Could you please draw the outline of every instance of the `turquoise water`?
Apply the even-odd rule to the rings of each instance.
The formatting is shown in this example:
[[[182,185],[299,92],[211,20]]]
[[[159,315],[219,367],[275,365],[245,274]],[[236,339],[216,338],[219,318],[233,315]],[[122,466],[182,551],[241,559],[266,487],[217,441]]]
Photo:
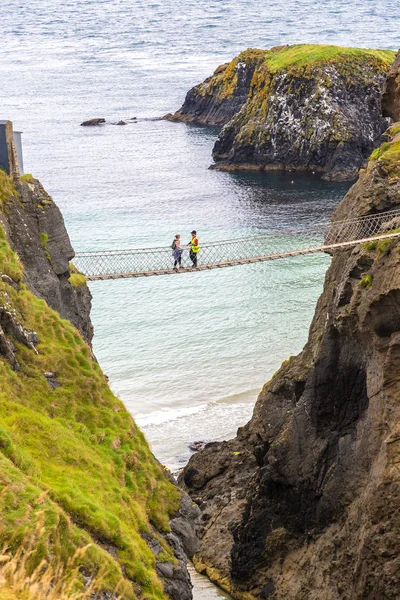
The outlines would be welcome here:
[[[185,1],[59,0],[3,0],[1,24],[1,118],[9,118],[23,134],[25,169],[39,178],[62,209],[75,250],[86,250],[169,244],[177,231],[188,241],[190,230],[197,228],[201,242],[281,230],[326,217],[341,199],[348,186],[321,182],[317,177],[291,174],[227,174],[208,170],[216,130],[150,120],[180,107],[187,90],[246,47],[268,47],[284,43],[311,42],[397,49],[399,24],[398,1],[357,0],[352,2],[304,0]],[[142,427],[157,457],[175,470],[188,459],[188,443],[196,439],[220,439],[231,436],[249,418],[257,393],[284,359],[302,349],[329,259],[318,255],[174,277],[92,283],[95,352],[113,387]],[[80,128],[79,122],[98,115],[112,121],[139,116],[139,122],[122,127]],[[218,598],[221,594],[202,580],[196,581],[195,600]]]

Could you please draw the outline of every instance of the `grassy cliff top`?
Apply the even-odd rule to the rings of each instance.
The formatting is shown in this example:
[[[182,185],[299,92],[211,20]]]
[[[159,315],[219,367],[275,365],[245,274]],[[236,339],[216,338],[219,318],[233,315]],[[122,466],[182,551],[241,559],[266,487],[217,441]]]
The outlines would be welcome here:
[[[389,67],[394,60],[396,52],[388,50],[380,50],[344,47],[331,45],[299,44],[280,48],[277,52],[272,51],[266,55],[266,61],[271,71],[276,71],[293,67],[308,66],[326,62],[330,63],[348,61],[352,62],[355,59],[368,61],[372,58],[377,59]]]
[[[175,562],[171,550],[158,532],[168,531],[169,518],[179,507],[179,494],[151,453],[146,441],[122,403],[110,390],[104,375],[78,331],[21,283],[18,288],[0,279],[0,318],[8,314],[27,330],[34,330],[40,339],[36,349],[23,344],[10,334],[21,370],[15,372],[0,352],[0,537],[1,549],[0,578],[10,586],[7,598],[31,598],[22,581],[33,574],[45,585],[46,576],[50,587],[61,581],[54,599],[69,597],[84,585],[84,580],[97,574],[101,589],[112,590],[117,586],[122,598],[129,600],[144,597],[150,600],[165,600],[162,584],[155,573],[155,558],[140,534],[149,531],[158,539],[163,551],[157,559]],[[17,255],[12,251],[0,225],[0,271],[16,281],[23,282],[23,270]],[[14,193],[15,188],[1,172],[1,189]],[[60,387],[52,390],[48,380],[49,373],[54,375]],[[36,591],[35,600],[49,597]]]

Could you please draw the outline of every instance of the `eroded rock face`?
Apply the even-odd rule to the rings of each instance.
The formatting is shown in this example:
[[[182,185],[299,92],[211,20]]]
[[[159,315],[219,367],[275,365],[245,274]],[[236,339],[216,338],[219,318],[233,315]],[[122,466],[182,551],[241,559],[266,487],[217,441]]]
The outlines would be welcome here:
[[[386,76],[395,55],[391,52],[350,49],[331,46],[297,45],[274,48],[268,51],[248,50],[237,57],[230,63],[219,67],[212,77],[190,90],[182,107],[176,114],[167,116],[170,120],[187,121],[203,124],[224,125],[213,149],[214,168],[226,170],[306,170],[320,172],[325,179],[348,180],[355,179],[359,168],[377,144],[388,123],[381,113],[381,98]]]
[[[88,342],[92,340],[93,330],[90,318],[91,296],[88,286],[84,285],[74,288],[69,281],[70,273],[69,262],[73,259],[74,254],[61,212],[37,179],[29,182],[22,182],[17,185],[20,197],[8,200],[6,218],[3,217],[3,224],[7,231],[12,247],[18,255],[24,267],[24,282],[34,294],[43,299],[64,318],[69,319],[83,335]]]
[[[232,441],[211,444],[191,458],[181,480],[201,509],[200,549],[194,563],[239,599],[310,600],[396,600],[400,586],[400,519],[398,513],[400,498],[400,296],[400,239],[396,239],[335,251],[310,330],[309,339],[301,354],[285,363],[260,394],[251,420]],[[383,146],[342,201],[335,218],[387,211],[400,205],[400,151],[394,138],[389,147]]]
[[[193,586],[191,582],[187,566],[188,559],[192,559],[194,554],[198,549],[198,540],[196,534],[196,526],[200,511],[185,492],[181,492],[181,500],[179,509],[177,513],[170,522],[171,531],[163,536],[165,540],[172,549],[176,560],[176,564],[169,561],[166,562],[159,559],[162,554],[163,549],[155,537],[150,534],[144,534],[142,535],[156,559],[156,572],[163,581],[165,592],[171,600],[192,600],[193,596],[192,591]]]
[[[400,50],[395,61],[390,70],[386,82],[385,89],[382,100],[383,116],[392,118],[395,121],[400,121]]]
[[[257,50],[248,50],[243,52],[230,62],[218,67],[213,75],[200,84],[192,88],[187,94],[183,105],[180,110],[173,114],[168,114],[164,118],[168,120],[189,122],[195,124],[221,126],[226,124],[241,108],[247,100],[255,69],[264,61],[267,51]]]

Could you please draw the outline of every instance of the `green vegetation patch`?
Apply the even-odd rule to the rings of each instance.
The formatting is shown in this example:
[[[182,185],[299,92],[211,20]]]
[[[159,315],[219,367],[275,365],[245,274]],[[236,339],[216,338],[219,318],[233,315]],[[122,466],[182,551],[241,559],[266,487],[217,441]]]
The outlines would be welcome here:
[[[393,240],[391,239],[383,239],[378,242],[376,248],[378,255],[388,254],[390,247],[392,244]]]
[[[51,261],[51,256],[48,250],[48,234],[43,232],[41,232],[40,235],[41,244],[44,251],[47,259],[50,261]]]
[[[396,135],[400,133],[400,123],[396,123],[389,128],[389,132],[392,138]]]
[[[10,247],[6,238],[5,232],[2,226],[0,224],[0,272],[5,274],[10,277],[16,282],[20,282],[23,277],[23,267],[21,262],[18,256]]]
[[[384,143],[378,148],[374,150],[370,157],[371,160],[378,160],[388,175],[389,177],[396,178],[400,177],[400,139],[394,139],[393,141]],[[389,134],[392,134],[391,130],[389,128]]]
[[[20,177],[21,181],[29,183],[34,183],[34,179],[32,174],[25,174]]]
[[[74,288],[78,288],[87,283],[86,277],[81,273],[78,270],[72,262],[70,262],[69,265],[70,274],[69,281]]]
[[[373,282],[373,275],[371,274],[365,274],[362,278],[360,282],[359,281],[359,286],[363,287],[364,289],[368,289],[372,286]]]
[[[367,242],[362,244],[362,248],[368,252],[371,252],[376,250],[377,245],[377,241],[370,241],[372,242]]]
[[[0,169],[0,210],[4,203],[13,196],[18,197],[19,195],[15,186],[11,178],[7,174],[4,170]]]
[[[21,371],[15,373],[4,358],[0,359],[0,540],[15,555],[23,546],[23,541],[39,528],[40,533],[29,556],[28,573],[33,572],[42,559],[56,568],[62,568],[77,589],[83,586],[82,573],[98,573],[103,590],[117,590],[127,600],[137,597],[128,578],[141,586],[141,597],[151,600],[165,600],[163,587],[155,572],[155,558],[140,534],[148,531],[159,538],[165,559],[173,560],[171,550],[156,531],[168,531],[169,518],[179,507],[179,494],[151,453],[143,435],[136,427],[124,405],[113,395],[99,366],[93,359],[91,350],[74,327],[22,286],[19,292],[0,280],[0,295],[25,328],[36,331],[40,341],[36,352],[13,339]],[[22,278],[22,269],[17,257],[10,249],[2,231],[0,251],[0,270]],[[55,374],[60,386],[52,390],[44,374],[49,371]],[[79,553],[78,570],[72,569],[70,561]],[[111,548],[118,562],[106,550]]]
[[[86,277],[83,274],[79,273],[74,273],[70,275],[69,280],[69,281],[74,288],[78,288],[87,283]]]
[[[289,46],[281,46],[266,50],[250,48],[242,52],[229,63],[218,67],[212,76],[196,87],[196,93],[203,97],[210,96],[223,100],[232,97],[235,93],[238,83],[238,64],[246,63],[248,69],[254,70],[250,96],[254,95],[257,90],[269,88],[271,78],[276,72],[301,70],[303,74],[317,66],[328,64],[334,64],[341,73],[351,82],[357,74],[358,79],[364,79],[369,77],[364,68],[367,62],[378,71],[389,68],[395,57],[395,52],[388,50],[382,50],[351,48],[330,45],[298,44]]]
[[[272,53],[266,58],[269,68],[273,71],[295,67],[309,66],[319,63],[331,62],[347,60],[351,63],[353,59],[367,61],[373,58],[385,64],[389,67],[394,60],[396,53],[389,50],[380,50],[353,48],[330,45],[299,44],[285,47],[276,53]]]

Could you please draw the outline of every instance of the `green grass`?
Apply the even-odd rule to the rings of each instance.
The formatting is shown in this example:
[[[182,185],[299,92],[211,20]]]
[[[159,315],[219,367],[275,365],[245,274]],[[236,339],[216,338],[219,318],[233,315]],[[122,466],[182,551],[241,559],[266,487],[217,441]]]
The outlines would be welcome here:
[[[399,133],[400,133],[400,123],[396,123],[390,127],[389,130],[391,136],[393,137]]]
[[[51,261],[51,256],[48,250],[48,245],[47,247],[48,241],[48,234],[43,232],[41,232],[40,235],[41,244],[46,256],[49,261]]]
[[[368,289],[372,286],[373,282],[373,275],[371,274],[365,274],[362,278],[360,282],[359,281],[359,286],[363,287],[364,289]]]
[[[20,179],[24,182],[33,183],[34,181],[33,175],[31,174],[23,174]]]
[[[380,50],[353,48],[329,45],[301,44],[297,44],[282,49],[278,52],[269,54],[266,59],[269,67],[272,71],[275,71],[292,67],[309,66],[317,63],[328,62],[339,60],[358,59],[367,60],[373,57],[385,63],[389,66],[394,60],[396,53],[389,50]]]
[[[379,255],[387,254],[390,247],[393,241],[392,239],[383,239],[378,242],[376,246],[376,249]]]
[[[369,158],[374,161],[379,160],[381,164],[390,178],[396,178],[400,177],[400,139],[395,140],[383,143],[380,147],[375,149]],[[392,128],[388,130],[390,135],[394,137],[395,133]]]
[[[86,284],[87,281],[85,276],[83,274],[79,273],[72,273],[69,278],[69,281],[74,288],[78,288]]]
[[[357,81],[370,76],[365,73],[365,67],[367,62],[378,71],[389,67],[395,59],[395,52],[388,50],[380,50],[340,47],[341,46],[306,44],[298,44],[271,50],[263,50],[250,48],[242,52],[229,63],[218,67],[213,76],[197,86],[196,91],[201,96],[211,95],[222,100],[232,97],[237,89],[238,77],[237,65],[241,62],[246,62],[249,68],[255,68],[251,89],[250,96],[268,92],[271,74],[280,71],[294,71],[300,69],[312,69],[316,66],[324,64],[334,64],[350,83],[357,77]],[[264,99],[260,97],[259,101],[260,105]],[[329,76],[325,84],[329,84]]]
[[[83,285],[87,283],[86,277],[81,273],[78,270],[72,262],[70,262],[69,265],[69,269],[71,274],[69,278],[69,281],[74,288],[78,288]]]
[[[377,246],[377,242],[375,241],[370,241],[372,242],[367,242],[362,244],[362,248],[368,252],[375,251]]]
[[[139,533],[151,530],[159,539],[165,560],[174,560],[170,549],[156,531],[168,531],[169,518],[178,508],[179,494],[152,455],[144,437],[121,402],[113,395],[99,366],[93,359],[90,349],[76,329],[23,286],[18,291],[0,280],[0,298],[7,294],[7,306],[25,328],[37,331],[39,341],[37,353],[13,339],[21,372],[14,372],[4,358],[0,357],[0,541],[16,553],[26,533],[33,532],[44,514],[44,523],[30,558],[30,568],[34,569],[42,559],[64,564],[68,574],[68,561],[81,547],[91,544],[80,559],[81,571],[88,573],[101,573],[103,589],[112,590],[118,585],[123,598],[128,600],[137,598],[127,577],[141,586],[143,598],[150,600],[165,600],[162,584],[155,573],[155,558]],[[0,270],[20,281],[24,272],[17,256],[8,245],[3,230],[0,230]],[[47,370],[54,373],[62,386],[52,391],[44,375]],[[117,561],[97,543],[97,539],[115,548]],[[76,588],[82,585],[80,570],[69,573]]]
[[[381,155],[389,149],[391,145],[390,142],[385,142],[379,147],[375,149],[372,153],[370,157],[373,161],[374,160],[378,159]]]
[[[10,277],[16,282],[20,282],[23,277],[23,267],[21,263],[17,254],[12,251],[6,239],[5,231],[0,224],[0,272],[4,273]]]
[[[4,203],[8,199],[13,196],[18,197],[19,195],[15,186],[11,178],[7,174],[4,170],[0,169],[0,210]]]

